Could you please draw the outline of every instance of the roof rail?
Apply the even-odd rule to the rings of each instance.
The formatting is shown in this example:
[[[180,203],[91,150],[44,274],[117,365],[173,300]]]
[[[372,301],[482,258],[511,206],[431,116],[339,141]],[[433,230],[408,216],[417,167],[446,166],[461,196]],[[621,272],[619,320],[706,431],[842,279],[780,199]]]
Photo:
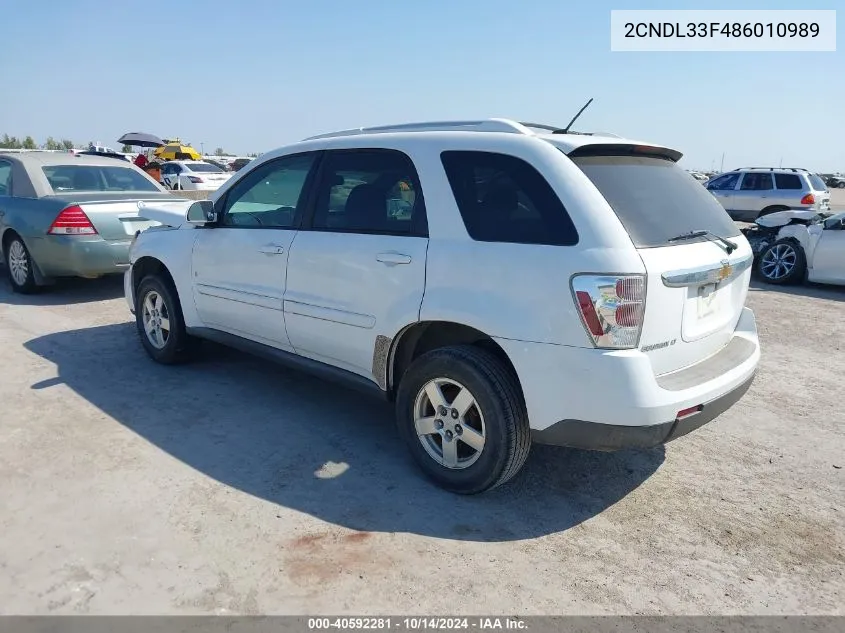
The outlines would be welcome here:
[[[355,135],[400,132],[439,131],[461,131],[500,132],[530,135],[535,135],[527,126],[512,120],[506,119],[491,118],[491,119],[438,121],[409,123],[370,127],[355,128],[312,136],[304,140],[310,140]]]
[[[532,136],[537,134],[532,130],[540,130],[539,133],[564,134],[563,129],[558,126],[544,124],[524,122],[518,122],[514,120],[497,118],[474,120],[451,120],[409,123],[380,126],[355,128],[317,135],[309,137],[303,140],[312,140],[366,134],[405,132],[448,131],[504,132]],[[604,132],[579,132],[571,130],[565,134],[612,137],[617,138],[623,138],[616,134]]]
[[[742,168],[737,168],[731,171],[759,170],[778,171],[806,172],[810,171],[804,168],[785,167],[740,167]]]

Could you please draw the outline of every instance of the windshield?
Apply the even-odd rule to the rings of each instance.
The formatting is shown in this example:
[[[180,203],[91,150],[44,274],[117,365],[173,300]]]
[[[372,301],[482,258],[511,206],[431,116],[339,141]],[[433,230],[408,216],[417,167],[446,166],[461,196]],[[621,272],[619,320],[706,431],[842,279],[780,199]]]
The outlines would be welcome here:
[[[812,186],[814,190],[819,191],[826,191],[827,187],[823,180],[819,176],[815,174],[809,174],[809,179]]]
[[[214,173],[223,173],[223,170],[216,166],[208,163],[192,163],[185,166],[193,172]]]
[[[105,192],[114,191],[127,191],[156,192],[160,190],[157,186],[143,175],[130,167],[89,165],[50,165],[41,168],[54,192],[77,191],[101,191]]]
[[[701,184],[675,163],[667,159],[639,156],[586,156],[572,158],[573,162],[584,172],[608,202],[625,228],[637,248],[668,246],[670,239],[692,231],[709,231],[721,237],[735,237],[741,234],[739,229],[715,198]]]

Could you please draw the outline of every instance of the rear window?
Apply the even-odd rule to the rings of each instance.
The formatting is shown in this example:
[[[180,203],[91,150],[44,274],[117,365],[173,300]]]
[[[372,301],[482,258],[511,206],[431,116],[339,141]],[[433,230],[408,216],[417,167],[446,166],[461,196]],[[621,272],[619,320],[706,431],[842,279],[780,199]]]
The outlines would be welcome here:
[[[814,190],[819,191],[823,191],[827,190],[827,187],[823,180],[816,174],[809,174],[809,179],[812,186]]]
[[[776,189],[787,190],[802,190],[802,184],[798,175],[794,174],[788,174],[779,173],[775,174]]]
[[[723,237],[735,237],[741,234],[739,229],[712,194],[674,162],[662,158],[631,156],[585,156],[571,158],[598,189],[612,208],[637,247],[642,248],[666,246],[671,238],[693,231],[706,230]]]
[[[193,172],[214,173],[221,173],[224,171],[217,166],[207,163],[193,163],[187,165],[188,169],[189,169]]]
[[[129,167],[113,166],[69,165],[52,165],[43,167],[42,170],[54,192],[75,191],[95,192],[126,191],[152,192],[161,190],[157,186],[141,174]]]
[[[467,231],[475,241],[568,246],[578,243],[578,234],[570,217],[549,184],[537,170],[522,159],[505,154],[477,151],[446,151],[441,154],[441,159]]]

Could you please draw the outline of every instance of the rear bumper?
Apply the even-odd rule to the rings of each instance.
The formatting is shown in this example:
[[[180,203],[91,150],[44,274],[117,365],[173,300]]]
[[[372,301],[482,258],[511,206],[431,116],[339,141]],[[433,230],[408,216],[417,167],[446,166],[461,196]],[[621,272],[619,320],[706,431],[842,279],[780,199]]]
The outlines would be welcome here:
[[[578,420],[562,420],[541,431],[532,431],[532,439],[538,443],[601,451],[611,451],[636,448],[651,448],[671,441],[689,433],[708,423],[726,411],[742,398],[753,382],[754,374],[749,379],[731,391],[715,399],[703,404],[700,413],[682,419],[648,426],[632,426],[610,425]]]
[[[74,276],[84,277],[120,273],[128,268],[130,240],[107,241],[97,236],[86,237],[74,236],[50,235],[29,240],[27,244],[34,259],[43,275],[47,277]]]
[[[521,383],[533,436],[538,442],[601,450],[654,446],[679,437],[711,421],[739,400],[751,384],[759,362],[760,350],[754,313],[744,307],[731,341],[718,353],[693,366],[668,374],[655,376],[648,355],[638,350],[610,351],[496,339],[508,355],[515,368]],[[678,421],[678,412],[697,407],[697,412]]]

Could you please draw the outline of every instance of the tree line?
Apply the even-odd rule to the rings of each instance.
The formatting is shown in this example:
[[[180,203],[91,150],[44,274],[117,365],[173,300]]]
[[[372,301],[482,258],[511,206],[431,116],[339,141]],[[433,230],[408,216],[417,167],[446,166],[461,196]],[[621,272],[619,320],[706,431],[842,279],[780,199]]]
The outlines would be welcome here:
[[[39,145],[30,135],[22,139],[4,133],[0,139],[0,149],[20,149],[31,150],[42,149],[47,150],[68,151],[77,147],[83,147],[67,139],[57,140],[52,137],[48,137],[45,142]],[[215,155],[220,157],[233,155],[218,147],[215,151]],[[131,153],[132,149],[129,145],[124,145],[121,150],[125,153]],[[251,153],[248,157],[255,157],[259,154]]]
[[[48,137],[44,143],[39,145],[30,135],[22,139],[4,133],[0,139],[0,148],[7,149],[22,149],[33,150],[37,149],[58,150],[69,150],[75,147],[73,141],[67,139],[57,140],[52,137]]]

